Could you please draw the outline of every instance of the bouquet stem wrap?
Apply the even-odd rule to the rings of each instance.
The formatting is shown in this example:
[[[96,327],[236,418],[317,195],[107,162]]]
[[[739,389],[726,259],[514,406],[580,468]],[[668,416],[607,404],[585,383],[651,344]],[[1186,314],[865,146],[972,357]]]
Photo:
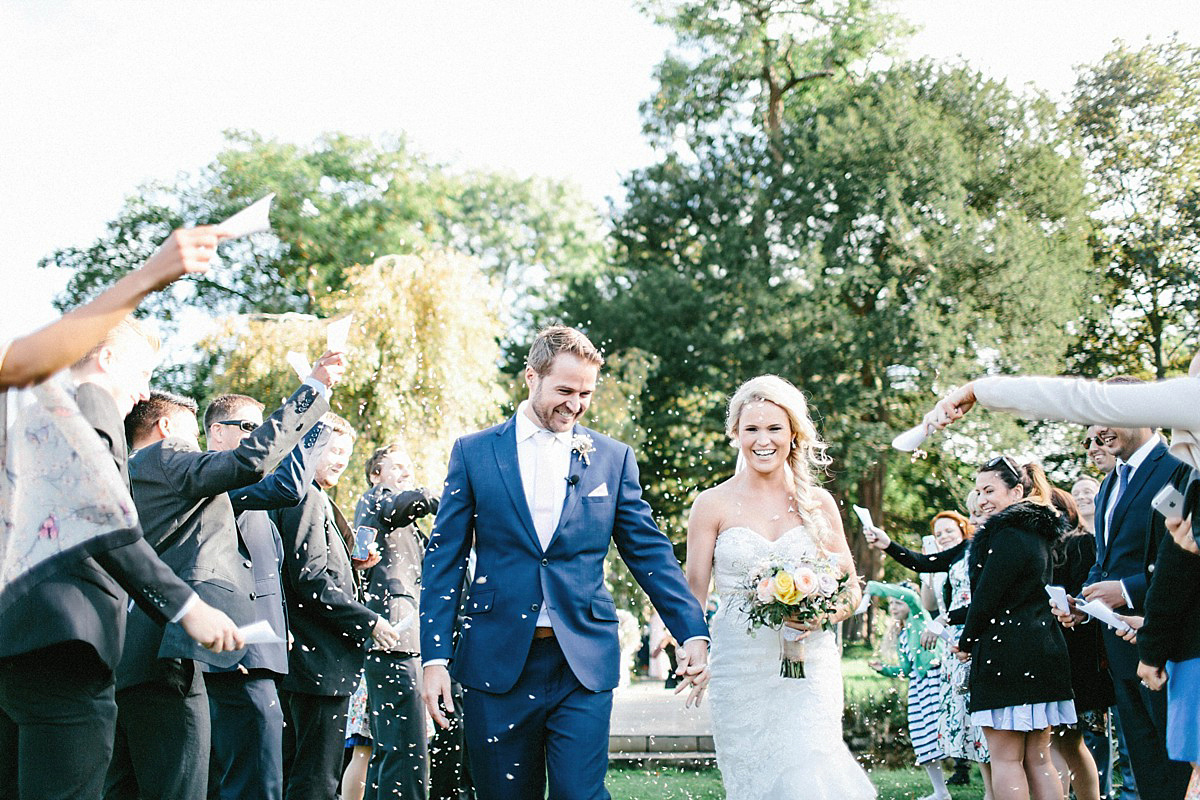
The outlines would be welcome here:
[[[781,652],[780,675],[786,678],[802,679],[806,677],[804,664],[805,652],[804,632],[784,625],[780,630],[780,646]]]

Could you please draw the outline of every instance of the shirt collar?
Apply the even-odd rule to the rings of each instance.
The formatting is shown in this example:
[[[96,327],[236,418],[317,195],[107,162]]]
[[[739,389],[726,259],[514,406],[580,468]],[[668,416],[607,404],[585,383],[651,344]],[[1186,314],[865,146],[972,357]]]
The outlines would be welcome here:
[[[1152,435],[1138,450],[1133,453],[1127,462],[1118,458],[1118,465],[1124,464],[1130,467],[1130,473],[1135,472],[1158,444],[1160,438],[1156,435]]]
[[[516,414],[516,439],[518,443],[522,442],[534,436],[541,431],[546,430],[532,420],[529,408],[529,401],[525,400],[519,404]],[[573,430],[559,432],[551,432],[555,438],[564,444],[569,445],[573,436]]]

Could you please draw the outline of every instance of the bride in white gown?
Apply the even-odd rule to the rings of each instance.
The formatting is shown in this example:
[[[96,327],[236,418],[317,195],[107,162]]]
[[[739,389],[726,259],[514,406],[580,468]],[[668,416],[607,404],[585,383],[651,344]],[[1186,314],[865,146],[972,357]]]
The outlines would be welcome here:
[[[876,796],[875,789],[842,740],[843,691],[839,648],[834,634],[815,626],[805,632],[805,678],[780,677],[780,633],[763,627],[749,634],[739,592],[753,566],[766,557],[835,556],[849,575],[847,602],[830,623],[849,617],[862,594],[834,499],[815,484],[811,473],[829,462],[801,394],[792,384],[775,376],[761,376],[745,383],[730,401],[726,430],[744,465],[732,478],[700,494],[693,505],[688,528],[687,575],[693,593],[705,604],[711,577],[723,602],[712,622],[711,698],[714,741],[728,800],[868,800]]]

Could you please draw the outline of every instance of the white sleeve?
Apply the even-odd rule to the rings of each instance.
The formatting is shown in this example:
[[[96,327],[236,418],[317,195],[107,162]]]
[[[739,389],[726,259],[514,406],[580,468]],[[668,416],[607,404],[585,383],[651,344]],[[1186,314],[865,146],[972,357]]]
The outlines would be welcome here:
[[[1043,377],[990,377],[975,381],[974,388],[977,401],[986,408],[1015,414],[1026,418],[1059,420],[1087,425],[1097,424],[1125,427],[1157,427],[1200,431],[1200,378],[1183,377],[1145,384],[1113,384],[1075,378]]]

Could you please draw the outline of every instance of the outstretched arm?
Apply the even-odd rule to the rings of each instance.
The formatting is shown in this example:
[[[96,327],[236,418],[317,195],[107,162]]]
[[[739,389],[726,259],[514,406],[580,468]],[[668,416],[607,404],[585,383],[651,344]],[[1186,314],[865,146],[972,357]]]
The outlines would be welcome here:
[[[184,275],[205,272],[222,236],[212,225],[175,230],[142,267],[123,276],[117,283],[90,302],[65,314],[58,320],[32,333],[14,340],[6,352],[0,352],[0,390],[39,383],[82,358],[116,326],[137,308],[146,295],[163,288]]]

